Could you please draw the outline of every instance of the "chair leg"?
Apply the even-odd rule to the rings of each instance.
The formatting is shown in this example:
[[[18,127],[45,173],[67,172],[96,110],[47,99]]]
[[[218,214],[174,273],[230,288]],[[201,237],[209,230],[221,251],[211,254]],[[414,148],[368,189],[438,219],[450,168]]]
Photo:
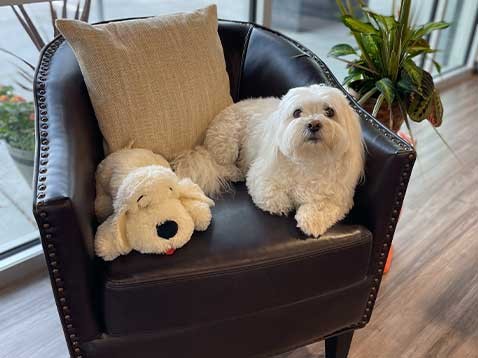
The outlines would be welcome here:
[[[347,358],[354,332],[353,330],[337,336],[326,338],[325,343],[325,354],[326,358]]]

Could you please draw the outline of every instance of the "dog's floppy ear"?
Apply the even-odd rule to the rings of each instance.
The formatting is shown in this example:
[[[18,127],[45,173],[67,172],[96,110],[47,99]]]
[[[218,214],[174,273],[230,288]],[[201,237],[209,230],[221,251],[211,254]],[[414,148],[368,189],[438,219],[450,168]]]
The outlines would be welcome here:
[[[199,186],[197,184],[193,183],[191,179],[187,178],[184,178],[178,181],[179,199],[187,199],[196,200],[205,203],[211,207],[214,206],[214,201],[206,196]]]
[[[364,174],[365,151],[366,151],[365,143],[363,139],[362,131],[361,126],[361,121],[359,115],[352,106],[349,102],[346,96],[343,94],[343,104],[341,110],[341,115],[345,116],[345,123],[346,129],[348,133],[349,138],[353,138],[350,142],[349,154],[353,153],[350,157],[356,158],[356,160],[352,160],[348,163],[352,166],[357,166],[360,171],[360,177],[363,178]]]
[[[126,222],[126,208],[122,209],[117,212],[112,214],[109,218],[98,227],[95,237],[95,250],[97,255],[101,257],[106,261],[110,261],[121,255],[129,253],[132,249],[126,237],[126,230],[125,226]]]

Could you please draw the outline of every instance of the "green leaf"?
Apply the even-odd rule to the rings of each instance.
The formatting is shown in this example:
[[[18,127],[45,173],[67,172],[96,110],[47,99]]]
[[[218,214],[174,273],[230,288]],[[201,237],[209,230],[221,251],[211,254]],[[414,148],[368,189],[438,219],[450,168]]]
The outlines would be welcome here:
[[[421,83],[424,71],[416,65],[414,61],[411,59],[407,59],[403,64],[403,68],[406,73],[410,78],[412,81],[412,83],[418,87]]]
[[[362,74],[359,72],[355,72],[348,75],[344,78],[343,84],[344,86],[348,86],[351,83],[358,80],[362,79]]]
[[[365,50],[366,50],[368,55],[377,69],[384,69],[384,65],[381,60],[379,45],[380,45],[380,38],[376,36],[367,34],[362,34],[361,36],[363,45]]]
[[[422,47],[410,47],[408,50],[410,57],[415,57],[422,54],[429,54],[437,52],[438,51],[430,48]]]
[[[394,17],[392,16],[388,16],[382,15],[370,10],[369,8],[363,8],[362,10],[370,16],[376,22],[377,26],[387,31],[389,31],[395,28],[397,23]]]
[[[409,78],[404,76],[404,78],[401,78],[397,83],[397,89],[401,90],[402,92],[407,93],[414,91],[416,91],[416,87],[413,84]]]
[[[337,57],[349,55],[357,54],[356,50],[351,46],[349,44],[341,43],[343,44],[338,44],[332,47],[328,54],[328,56]]]
[[[433,93],[432,100],[432,105],[431,112],[428,118],[430,122],[434,127],[438,127],[442,124],[443,112],[443,107],[439,93],[439,92],[435,89]]]
[[[422,70],[422,80],[419,86],[417,86],[417,92],[411,92],[408,98],[408,106],[407,111],[411,119],[418,122],[424,120],[422,119],[428,118],[433,108],[433,101],[435,89],[432,76],[427,72]]]
[[[436,60],[432,60],[432,62],[436,69],[439,74],[441,73],[441,66]]]
[[[394,90],[393,82],[388,78],[382,78],[382,79],[376,82],[375,85],[378,90],[379,90],[384,97],[388,104],[391,105],[395,97],[395,88]]]
[[[450,24],[446,22],[441,21],[439,22],[434,22],[426,24],[421,26],[415,31],[414,36],[415,37],[420,38],[425,36],[436,30],[442,30],[447,28],[451,25]]]
[[[377,33],[377,30],[369,23],[364,22],[354,18],[349,15],[346,15],[342,17],[343,24],[344,23],[351,31],[355,32],[367,34],[372,34]]]

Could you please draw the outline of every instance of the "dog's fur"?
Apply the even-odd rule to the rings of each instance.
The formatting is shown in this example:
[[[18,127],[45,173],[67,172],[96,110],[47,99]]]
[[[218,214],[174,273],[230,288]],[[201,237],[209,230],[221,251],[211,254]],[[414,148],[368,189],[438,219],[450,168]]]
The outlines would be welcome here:
[[[204,146],[209,155],[221,166],[228,167],[235,163],[246,177],[246,183],[250,194],[255,204],[260,208],[273,214],[284,215],[295,209],[298,227],[306,234],[316,237],[323,234],[328,228],[345,216],[352,206],[355,187],[363,172],[364,160],[364,147],[358,117],[340,90],[322,85],[310,86],[291,89],[283,98],[265,98],[244,100],[225,109],[213,120],[206,135]],[[220,172],[209,172],[210,182],[196,181],[203,189],[213,187],[217,191],[222,179]],[[313,134],[308,128],[310,122],[322,127]],[[198,177],[193,171],[183,170],[184,174],[191,175],[194,181]],[[335,112],[334,116],[327,117],[328,108],[332,108]],[[294,118],[293,114],[299,108],[302,112],[299,118]],[[197,163],[198,169],[202,165]]]

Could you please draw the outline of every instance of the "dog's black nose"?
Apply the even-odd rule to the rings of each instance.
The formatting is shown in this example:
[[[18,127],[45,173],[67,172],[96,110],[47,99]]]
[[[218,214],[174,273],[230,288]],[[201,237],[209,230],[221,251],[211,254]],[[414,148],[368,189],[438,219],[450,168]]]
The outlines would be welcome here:
[[[165,239],[169,239],[175,236],[178,230],[178,226],[176,222],[168,220],[161,224],[156,225],[156,227],[157,235],[161,238]]]
[[[313,121],[312,121],[307,124],[307,128],[310,132],[315,133],[319,131],[321,129],[322,125],[320,121],[319,120],[315,120]]]

